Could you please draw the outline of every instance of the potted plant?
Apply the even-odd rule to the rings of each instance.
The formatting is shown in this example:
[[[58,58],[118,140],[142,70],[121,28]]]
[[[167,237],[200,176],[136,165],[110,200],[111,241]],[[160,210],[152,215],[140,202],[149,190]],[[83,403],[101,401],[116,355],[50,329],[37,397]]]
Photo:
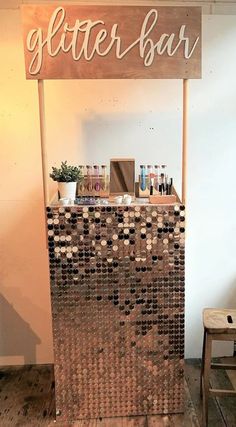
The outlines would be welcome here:
[[[58,186],[59,196],[61,198],[66,198],[70,199],[74,201],[76,196],[76,190],[77,182],[79,182],[82,178],[81,169],[76,166],[69,165],[68,166],[67,161],[63,161],[58,169],[57,167],[52,167],[52,173],[50,173],[50,177],[55,181],[58,182]]]

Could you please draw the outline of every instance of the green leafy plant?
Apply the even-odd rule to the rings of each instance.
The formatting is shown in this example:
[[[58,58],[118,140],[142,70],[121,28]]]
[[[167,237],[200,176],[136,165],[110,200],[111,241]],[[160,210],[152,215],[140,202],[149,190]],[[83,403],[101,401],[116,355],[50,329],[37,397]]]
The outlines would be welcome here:
[[[55,181],[60,182],[77,182],[81,180],[82,178],[81,169],[76,166],[68,165],[66,160],[62,162],[60,168],[54,167],[52,167],[52,173],[50,173],[50,177]]]

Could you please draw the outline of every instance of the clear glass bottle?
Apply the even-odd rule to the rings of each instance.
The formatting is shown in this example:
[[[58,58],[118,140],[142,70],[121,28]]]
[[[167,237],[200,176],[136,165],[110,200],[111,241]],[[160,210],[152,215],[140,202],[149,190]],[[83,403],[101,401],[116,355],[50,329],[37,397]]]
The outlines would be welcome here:
[[[140,189],[143,191],[145,191],[146,187],[146,166],[144,165],[140,165]]]
[[[154,165],[155,180],[155,184],[154,186],[156,191],[159,192],[159,188],[160,172],[160,165]]]
[[[105,165],[101,165],[101,187],[103,191],[106,191],[107,189],[107,166]]]
[[[153,166],[151,165],[147,165],[147,187],[150,191],[150,176],[153,172]]]
[[[167,176],[167,165],[161,165],[161,173],[164,174],[165,180]]]
[[[84,178],[84,165],[79,165],[79,168],[81,172],[81,179],[78,186],[79,194],[82,195],[84,194],[85,185]]]
[[[92,166],[90,165],[86,165],[87,173],[87,183],[86,188],[89,194],[91,194],[93,190],[92,177]]]
[[[162,194],[166,194],[167,182],[168,177],[167,174],[167,165],[161,165],[161,177],[160,181],[161,187],[161,192]]]
[[[99,171],[99,167],[98,165],[94,165],[94,188],[96,192],[99,192],[101,187],[100,182]]]

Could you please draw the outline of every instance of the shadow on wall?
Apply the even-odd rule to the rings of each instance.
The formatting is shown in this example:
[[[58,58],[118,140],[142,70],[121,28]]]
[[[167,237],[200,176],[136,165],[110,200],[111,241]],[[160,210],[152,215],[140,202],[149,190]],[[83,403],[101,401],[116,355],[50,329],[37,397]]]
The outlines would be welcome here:
[[[31,328],[29,324],[20,316],[14,308],[12,304],[9,303],[5,297],[1,293],[0,298],[0,339],[1,343],[0,348],[0,356],[24,356],[24,364],[29,364],[36,363],[36,345],[41,343],[40,339],[34,332]]]
[[[47,363],[52,362],[53,358],[52,347],[51,315],[50,302],[50,293],[48,267],[48,259],[46,246],[43,203],[36,188],[35,194],[29,196],[29,200],[9,201],[1,201],[1,208],[2,214],[1,220],[0,247],[0,257],[1,261],[0,272],[0,361],[0,365]]]

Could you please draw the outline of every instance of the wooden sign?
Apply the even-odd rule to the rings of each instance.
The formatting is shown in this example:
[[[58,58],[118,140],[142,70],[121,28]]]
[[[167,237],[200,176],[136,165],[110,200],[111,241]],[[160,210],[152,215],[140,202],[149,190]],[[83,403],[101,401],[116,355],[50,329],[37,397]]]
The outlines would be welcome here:
[[[163,7],[141,6],[89,6],[67,5],[62,6],[50,5],[23,5],[22,10],[26,75],[28,79],[122,79],[136,78],[140,79],[155,78],[201,78],[201,7]]]

